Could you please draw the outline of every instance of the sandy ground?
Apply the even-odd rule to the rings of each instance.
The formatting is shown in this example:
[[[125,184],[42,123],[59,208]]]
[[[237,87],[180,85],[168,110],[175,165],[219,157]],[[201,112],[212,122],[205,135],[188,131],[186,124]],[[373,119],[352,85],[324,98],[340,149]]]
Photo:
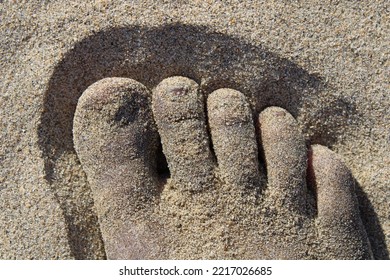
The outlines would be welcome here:
[[[363,217],[376,259],[389,258],[390,236],[390,152],[390,98],[389,75],[390,25],[388,1],[294,1],[290,3],[279,1],[140,1],[92,1],[88,3],[56,1],[1,1],[0,69],[1,73],[0,220],[0,259],[95,259],[106,258],[88,183],[75,153],[72,138],[72,121],[78,98],[89,85],[104,77],[131,77],[152,88],[165,78],[174,75],[187,76],[197,81],[206,92],[227,86],[241,91],[252,100],[253,109],[257,112],[270,105],[280,106],[290,111],[298,120],[309,142],[326,145],[340,154],[351,169],[359,186],[359,201]]]

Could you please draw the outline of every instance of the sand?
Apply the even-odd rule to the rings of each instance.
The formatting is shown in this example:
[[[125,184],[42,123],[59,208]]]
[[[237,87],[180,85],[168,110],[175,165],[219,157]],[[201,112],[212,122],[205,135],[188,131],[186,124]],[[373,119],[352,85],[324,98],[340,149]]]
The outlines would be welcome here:
[[[389,259],[390,234],[389,151],[390,134],[389,53],[389,4],[385,1],[324,3],[320,1],[285,3],[272,1],[170,1],[144,1],[121,2],[99,1],[89,4],[73,2],[48,1],[42,4],[35,1],[17,2],[5,1],[1,3],[1,117],[0,224],[0,257],[7,259],[93,259],[106,258],[89,185],[75,152],[72,137],[72,121],[78,98],[89,85],[104,77],[132,77],[152,89],[167,76],[182,75],[195,80],[207,93],[224,86],[243,92],[251,102],[252,107],[257,113],[271,104],[285,108],[297,119],[309,142],[325,145],[338,153],[352,171],[359,186],[359,202],[363,219],[376,259]]]

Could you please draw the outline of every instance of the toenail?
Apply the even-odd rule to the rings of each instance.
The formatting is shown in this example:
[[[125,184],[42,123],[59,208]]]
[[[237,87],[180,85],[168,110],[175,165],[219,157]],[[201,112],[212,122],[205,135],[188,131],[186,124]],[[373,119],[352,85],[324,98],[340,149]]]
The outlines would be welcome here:
[[[275,115],[279,117],[283,117],[286,116],[286,112],[282,111],[277,111],[279,112],[275,112]]]
[[[179,86],[181,87],[177,86],[179,87],[175,87],[169,90],[169,92],[178,96],[182,96],[187,94],[189,90],[190,89],[186,86]]]

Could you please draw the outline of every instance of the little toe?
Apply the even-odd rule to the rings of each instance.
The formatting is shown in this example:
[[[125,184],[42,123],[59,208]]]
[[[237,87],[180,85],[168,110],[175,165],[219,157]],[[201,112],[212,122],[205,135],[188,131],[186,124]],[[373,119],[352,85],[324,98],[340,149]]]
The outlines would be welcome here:
[[[313,145],[309,155],[309,177],[316,191],[318,215],[317,220],[320,237],[325,245],[325,258],[331,259],[335,258],[342,259],[371,259],[372,255],[369,242],[362,222],[360,216],[357,199],[355,193],[354,179],[350,171],[334,152],[323,146],[319,145]]]
[[[255,130],[251,109],[244,95],[240,92],[232,89],[224,88],[215,91],[209,95],[207,102],[209,122],[213,145],[217,159],[220,173],[226,182],[235,186],[251,188],[260,187],[261,180],[259,170],[258,153]]]
[[[271,202],[275,207],[281,210],[286,210],[290,213],[295,213],[306,214],[306,177],[307,155],[305,141],[296,121],[290,113],[279,107],[269,107],[262,112],[259,116],[260,135],[264,153],[264,158],[267,172],[268,186]]]
[[[154,198],[158,195],[156,168],[155,164],[158,137],[153,120],[150,103],[150,94],[146,87],[134,80],[122,78],[107,78],[99,81],[90,86],[80,97],[75,113],[73,131],[75,148],[90,183],[106,249],[109,258],[123,258],[124,247],[140,248],[134,239],[132,244],[125,244],[117,240],[131,240],[122,235],[118,236],[119,232],[130,234],[136,230],[135,226],[127,227],[135,217],[149,212],[145,210],[152,207]],[[131,256],[131,248],[127,252],[127,257]],[[141,230],[138,234],[142,236]]]
[[[166,157],[171,175],[172,180],[173,180],[185,190],[197,191],[209,186],[212,181],[214,165],[213,157],[210,148],[205,115],[203,97],[196,82],[184,77],[172,77],[164,80],[156,87],[153,93],[153,111],[160,135],[164,153]]]

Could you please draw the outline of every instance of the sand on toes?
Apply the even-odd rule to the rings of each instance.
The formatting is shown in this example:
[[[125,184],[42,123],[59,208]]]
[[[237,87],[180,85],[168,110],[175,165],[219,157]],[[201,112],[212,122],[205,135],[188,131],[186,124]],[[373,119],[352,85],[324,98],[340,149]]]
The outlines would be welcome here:
[[[265,178],[263,178],[264,173],[260,171],[260,166],[258,160],[258,150],[252,113],[249,104],[246,100],[245,96],[238,91],[232,89],[225,88],[217,90],[210,94],[207,100],[207,106],[211,137],[215,153],[218,160],[218,164],[221,178],[228,183],[239,187],[254,188],[261,190]]]
[[[73,129],[75,148],[92,188],[95,206],[98,216],[107,255],[110,259],[143,258],[151,258],[160,257],[159,238],[154,232],[158,224],[151,222],[149,218],[155,204],[158,193],[158,180],[156,172],[156,155],[158,135],[154,123],[151,111],[149,90],[141,84],[131,79],[119,78],[105,78],[91,85],[80,97],[75,113]]]
[[[184,77],[172,77],[164,80],[153,90],[153,112],[160,135],[164,153],[166,157],[170,171],[172,180],[183,189],[196,191],[204,188],[212,184],[213,178],[213,174],[214,162],[210,147],[206,123],[206,115],[203,109],[204,108],[203,95],[199,92],[199,87],[195,81]]]
[[[74,135],[76,150],[92,187],[107,252],[109,258],[237,259],[309,259],[318,258],[363,259],[372,257],[352,187],[353,179],[349,171],[336,156],[325,147],[313,146],[309,155],[301,132],[294,118],[284,109],[277,107],[267,108],[255,119],[244,93],[231,89],[220,89],[212,93],[205,99],[196,82],[184,77],[171,77],[162,81],[153,91],[151,103],[149,91],[139,83],[130,79],[112,78],[99,81],[85,91],[79,101],[74,122]],[[158,135],[170,170],[170,178],[164,182],[156,170]]]
[[[325,147],[320,145],[313,145],[309,154],[310,164],[309,174],[316,190],[318,215],[316,220],[319,238],[322,243],[321,249],[325,251],[327,258],[336,259],[372,259],[373,257],[370,245],[360,215],[355,190],[354,180],[350,171],[337,154]]]
[[[307,193],[306,184],[307,154],[305,142],[304,138],[294,118],[284,109],[277,107],[269,107],[260,114],[258,119],[260,130],[259,128],[267,174],[269,194],[273,204],[280,210],[290,212],[303,212],[300,214],[305,214],[307,205],[306,200]]]

